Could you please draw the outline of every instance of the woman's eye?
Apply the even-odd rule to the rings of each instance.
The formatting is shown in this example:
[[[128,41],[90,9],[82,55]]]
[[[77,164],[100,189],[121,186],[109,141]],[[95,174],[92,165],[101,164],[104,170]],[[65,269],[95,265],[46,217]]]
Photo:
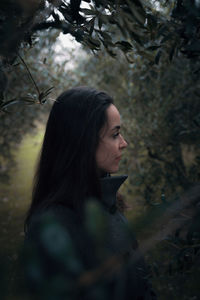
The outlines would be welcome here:
[[[113,137],[114,138],[118,137],[120,133],[118,132],[114,134]]]

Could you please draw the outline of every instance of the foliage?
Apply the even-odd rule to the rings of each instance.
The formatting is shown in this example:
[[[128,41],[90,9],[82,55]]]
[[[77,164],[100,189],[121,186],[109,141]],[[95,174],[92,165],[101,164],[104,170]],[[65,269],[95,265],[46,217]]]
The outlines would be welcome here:
[[[42,106],[36,105],[32,108],[20,104],[42,102],[42,96],[53,86],[57,85],[57,91],[63,85],[80,83],[105,89],[114,96],[122,114],[129,144],[123,166],[129,173],[128,193],[135,196],[136,201],[158,209],[178,199],[181,193],[199,180],[199,128],[200,124],[199,107],[199,19],[200,9],[198,1],[181,0],[171,1],[127,1],[97,1],[31,0],[27,1],[19,0],[3,0],[0,5],[0,39],[1,43],[0,102],[1,109],[10,113],[1,112],[1,138],[0,143],[1,169],[2,173],[7,167],[6,163],[10,156],[10,143],[17,144],[21,138],[34,124],[33,120],[38,117]],[[162,247],[158,269],[153,262],[155,272],[162,270],[161,259],[163,261],[165,272],[158,276],[158,281],[166,282],[164,277],[169,276],[170,289],[186,281],[187,275],[194,271],[199,259],[199,226],[198,217],[188,216],[188,206],[183,213],[191,223],[188,231],[188,224],[179,231],[173,232],[165,240],[168,244],[167,259],[163,259],[167,249]],[[78,41],[95,53],[104,47],[107,53],[99,61],[96,56],[85,62],[75,71],[73,79],[79,74],[81,79],[65,83],[64,67],[53,65],[54,53],[46,53],[52,29],[58,29],[65,34],[71,34]],[[34,33],[48,29],[46,33],[40,35],[38,44],[34,45]],[[199,207],[195,204],[189,207],[193,213]],[[87,9],[79,5],[87,1],[90,5]],[[113,61],[109,56],[119,58]],[[37,59],[39,51],[42,59]],[[44,72],[44,67],[50,71]],[[50,85],[49,78],[53,81]],[[124,58],[120,52],[124,53]]]
[[[107,55],[100,54],[81,62],[76,73],[79,77],[76,84],[87,84],[106,91],[114,97],[115,102],[121,113],[124,134],[128,141],[129,145],[122,161],[122,169],[129,173],[129,180],[126,186],[129,203],[134,207],[134,201],[146,207],[147,213],[140,218],[135,218],[133,227],[145,235],[142,239],[147,239],[149,235],[153,235],[150,245],[161,242],[155,249],[155,257],[151,256],[149,260],[155,270],[154,281],[160,293],[166,294],[167,300],[174,292],[178,300],[185,293],[184,300],[197,294],[198,283],[193,282],[193,273],[198,274],[199,251],[200,229],[198,204],[199,206],[199,189],[194,194],[192,187],[198,183],[200,178],[199,151],[200,138],[199,127],[199,114],[200,108],[198,91],[200,86],[199,77],[193,70],[199,67],[199,63],[191,61],[181,56],[173,60],[171,64],[166,64],[167,56],[163,57],[164,62],[157,65],[149,66],[148,60],[142,60],[137,55],[132,65],[128,64],[123,56],[119,56],[117,63]],[[169,283],[171,290],[163,290],[163,286]],[[188,285],[184,289],[184,281],[188,278]],[[159,275],[155,275],[158,270]],[[89,74],[93,74],[92,78]]]
[[[113,95],[116,104],[119,108],[121,113],[129,146],[126,151],[126,158],[123,163],[129,171],[129,182],[134,188],[134,193],[139,192],[148,203],[156,204],[169,199],[177,192],[187,190],[190,185],[199,181],[199,144],[200,140],[199,129],[199,100],[198,91],[200,83],[197,75],[193,73],[193,63],[184,58],[177,58],[174,63],[169,65],[163,64],[149,67],[148,63],[138,57],[135,58],[135,64],[129,65],[122,56],[117,63],[106,55],[100,55],[81,62],[77,70],[76,74],[79,78],[76,84],[88,84],[107,91]],[[93,74],[92,78],[89,74]]]
[[[198,59],[199,55],[199,21],[200,9],[198,1],[181,0],[171,1],[167,1],[121,0],[117,1],[111,0],[107,1],[103,0],[73,0],[69,1],[65,0],[3,0],[0,5],[0,35],[1,47],[0,51],[1,59],[1,72],[0,76],[1,96],[1,106],[6,104],[3,98],[7,79],[4,73],[4,69],[7,64],[12,65],[17,57],[20,49],[24,49],[27,44],[33,45],[33,34],[38,31],[57,28],[65,34],[70,34],[79,42],[90,49],[94,52],[103,48],[114,58],[117,54],[116,49],[120,49],[125,55],[129,62],[135,61],[133,55],[136,53],[149,60],[151,64],[158,64],[161,57],[167,54],[169,61],[175,56],[182,54],[191,59]],[[38,94],[39,99],[44,95]],[[87,7],[84,4],[88,3]]]
[[[86,205],[85,219],[87,220],[86,224],[83,222],[81,230],[76,228],[75,233],[79,236],[74,236],[74,226],[78,225],[73,223],[73,231],[63,226],[59,220],[52,213],[47,213],[40,217],[40,221],[35,223],[34,230],[41,233],[37,236],[33,235],[31,240],[27,239],[23,250],[22,261],[25,273],[24,282],[27,292],[33,296],[33,299],[92,299],[110,299],[111,296],[114,299],[124,299],[126,294],[128,271],[127,257],[119,253],[113,254],[109,247],[105,248],[105,242],[108,232],[109,225],[109,220],[107,216],[104,212],[104,208],[93,200],[92,202],[88,201]],[[128,262],[134,269],[138,259],[137,255],[137,251],[135,251],[136,257]],[[123,229],[125,233],[129,229],[124,227]],[[86,248],[87,255],[83,256]],[[82,244],[82,249],[79,248]]]
[[[6,94],[4,98],[6,105],[0,113],[0,176],[1,180],[8,180],[8,171],[14,162],[13,157],[13,149],[18,145],[25,134],[35,129],[39,123],[44,121],[57,94],[61,93],[64,85],[67,89],[68,83],[70,86],[72,80],[66,70],[66,64],[59,64],[55,59],[56,52],[52,46],[58,34],[57,30],[50,33],[41,33],[39,37],[35,37],[35,44],[33,48],[30,48],[21,52],[20,57],[15,61],[15,65],[4,70],[6,76],[9,80],[7,85]],[[45,97],[40,103],[38,99],[38,90],[45,91],[49,89],[50,82],[54,88],[50,96],[48,96],[49,100],[44,106],[42,102],[47,98]],[[30,78],[29,71],[37,86],[36,88],[35,84]],[[68,75],[68,81],[66,84],[66,78]],[[34,103],[37,105],[29,105]]]

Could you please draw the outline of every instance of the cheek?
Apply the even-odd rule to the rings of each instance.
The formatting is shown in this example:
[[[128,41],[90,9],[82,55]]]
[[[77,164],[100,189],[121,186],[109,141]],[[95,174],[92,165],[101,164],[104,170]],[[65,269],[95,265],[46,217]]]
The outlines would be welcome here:
[[[112,154],[112,147],[110,147],[109,143],[101,142],[103,143],[100,143],[97,149],[96,156],[96,162],[98,167],[101,167],[111,160]]]
[[[96,158],[97,164],[103,162],[105,160],[106,154],[106,150],[104,144],[101,143],[98,147],[97,150],[96,154]]]

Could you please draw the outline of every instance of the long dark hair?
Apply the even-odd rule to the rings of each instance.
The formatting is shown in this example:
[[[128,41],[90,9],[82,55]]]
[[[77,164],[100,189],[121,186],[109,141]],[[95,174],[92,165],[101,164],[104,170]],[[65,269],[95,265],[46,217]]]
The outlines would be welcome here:
[[[76,210],[80,210],[86,199],[90,197],[101,198],[99,174],[96,164],[95,155],[99,140],[100,131],[106,122],[106,110],[113,102],[112,98],[104,92],[101,92],[91,88],[85,87],[77,87],[64,92],[58,97],[51,110],[47,124],[40,159],[35,177],[35,181],[32,198],[32,202],[26,218],[25,226],[27,225],[32,214],[39,207],[47,207],[55,203],[59,203]]]

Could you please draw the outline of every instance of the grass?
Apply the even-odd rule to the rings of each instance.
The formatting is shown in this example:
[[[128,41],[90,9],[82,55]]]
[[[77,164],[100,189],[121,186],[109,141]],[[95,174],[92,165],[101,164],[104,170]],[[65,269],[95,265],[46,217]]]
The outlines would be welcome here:
[[[24,229],[23,229],[26,212],[30,203],[31,193],[31,188],[35,165],[36,160],[43,135],[43,131],[41,128],[38,133],[34,135],[26,135],[19,147],[14,153],[16,164],[10,172],[10,180],[9,184],[0,184],[0,258],[4,267],[2,272],[1,270],[0,278],[5,277],[5,283],[0,287],[4,289],[5,299],[17,299],[13,294],[12,288],[11,288],[16,276],[16,267],[20,249],[24,238]]]

